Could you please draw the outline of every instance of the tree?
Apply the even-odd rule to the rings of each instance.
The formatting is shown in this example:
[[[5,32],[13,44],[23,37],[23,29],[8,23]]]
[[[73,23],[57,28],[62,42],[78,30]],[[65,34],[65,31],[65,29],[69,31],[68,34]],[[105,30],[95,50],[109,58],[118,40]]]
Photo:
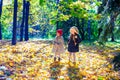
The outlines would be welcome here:
[[[82,19],[81,26],[82,24],[80,31],[82,40],[86,39],[85,38],[85,33],[84,29],[85,21],[83,17]]]
[[[23,36],[24,32],[23,29],[24,31],[25,21],[25,6],[26,0],[23,0],[23,5],[22,18],[22,22],[20,28],[20,41],[23,41]]]
[[[0,40],[2,40],[2,27],[1,20],[2,10],[3,0],[0,0]]]
[[[29,11],[30,7],[29,9],[30,3],[28,0],[26,3],[26,9],[25,7],[26,11],[26,15],[25,24],[25,41],[28,41],[29,39],[29,33],[28,35],[29,31],[28,23],[29,17]]]
[[[88,39],[90,42],[91,38],[91,22],[92,21],[88,20]]]
[[[59,0],[56,0],[57,8],[58,12],[57,15],[57,19],[59,15],[59,8],[58,10]],[[56,22],[56,29],[58,29],[59,23],[58,19]]]
[[[12,41],[12,45],[15,45],[16,43],[16,39],[17,41],[16,37],[16,33],[17,23],[17,13],[18,1],[16,0],[14,0],[14,8],[13,21],[13,29],[12,34],[13,32]]]
[[[88,0],[78,0],[80,1],[76,0],[61,0],[59,3],[58,10],[59,8],[59,15],[55,15],[56,16],[55,18],[57,22],[58,20],[60,24],[58,26],[62,27],[65,31],[68,31],[71,26],[75,26],[78,27],[79,30],[81,35],[82,40],[87,39],[85,38],[89,39],[88,38],[85,33],[88,33],[89,35],[88,30],[85,30],[86,26],[87,26],[88,20],[98,20],[100,15],[97,15],[96,11],[95,13],[95,7],[100,5],[102,3],[98,1],[98,2],[95,0],[94,1]],[[93,32],[89,30],[89,33],[90,31],[92,35]],[[58,14],[58,12],[56,13]],[[65,26],[67,27],[64,27]]]
[[[105,42],[106,40],[107,42],[108,36],[109,35],[111,35],[111,41],[114,41],[114,33],[113,35],[114,27],[115,27],[114,23],[117,17],[120,13],[120,0],[102,0],[103,2],[102,1],[103,4],[99,7],[98,12],[99,14],[100,12],[103,16],[100,21],[99,27],[103,29],[101,33],[98,41],[101,43]],[[110,18],[109,22],[107,22],[108,18],[109,16]],[[104,7],[106,8],[101,8]]]

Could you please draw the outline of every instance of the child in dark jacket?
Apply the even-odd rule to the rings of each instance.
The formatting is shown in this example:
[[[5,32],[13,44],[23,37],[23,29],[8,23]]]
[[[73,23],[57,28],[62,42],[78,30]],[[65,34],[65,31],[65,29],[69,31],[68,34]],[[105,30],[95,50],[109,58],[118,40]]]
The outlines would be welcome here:
[[[53,42],[53,47],[52,52],[55,53],[54,60],[55,62],[57,57],[58,57],[58,61],[60,61],[61,60],[60,55],[60,54],[65,52],[64,45],[64,40],[62,36],[63,32],[62,33],[62,29],[58,29],[56,33],[56,36]]]
[[[69,59],[70,62],[71,56],[72,54],[74,59],[73,62],[74,63],[76,63],[76,57],[75,53],[78,52],[79,52],[79,44],[81,41],[79,34],[78,28],[74,26],[70,28],[70,36],[68,41],[68,45]]]

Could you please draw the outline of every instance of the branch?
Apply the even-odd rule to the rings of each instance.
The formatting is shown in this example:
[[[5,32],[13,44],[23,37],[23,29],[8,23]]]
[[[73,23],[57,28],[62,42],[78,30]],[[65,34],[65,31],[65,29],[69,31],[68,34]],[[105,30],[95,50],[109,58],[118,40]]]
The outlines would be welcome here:
[[[102,14],[105,14],[107,11],[109,7],[108,7],[110,0],[108,0],[106,6],[103,8],[105,8]]]

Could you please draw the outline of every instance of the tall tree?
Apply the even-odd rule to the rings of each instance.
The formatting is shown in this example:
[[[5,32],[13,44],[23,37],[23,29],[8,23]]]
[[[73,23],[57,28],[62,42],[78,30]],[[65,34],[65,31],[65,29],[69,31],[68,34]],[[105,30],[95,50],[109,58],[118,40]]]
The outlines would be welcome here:
[[[57,16],[56,28],[57,29],[58,29],[59,23],[58,19],[59,15],[59,9],[58,8],[59,0],[56,0],[57,8],[58,11]]]
[[[102,0],[102,4],[103,2],[102,6],[106,6],[103,8],[100,7],[98,10],[98,13],[100,13],[104,16],[103,17],[100,21],[100,22],[99,26],[102,27],[103,27],[103,29],[101,33],[98,41],[101,43],[105,42],[106,40],[107,42],[108,37],[106,36],[111,35],[111,40],[114,41],[114,33],[113,35],[114,27],[115,26],[114,23],[117,17],[120,13],[120,0]],[[109,22],[107,22],[108,18],[109,16],[110,18]]]
[[[12,41],[12,45],[15,45],[16,43],[16,34],[17,22],[17,10],[18,4],[18,0],[14,0],[14,8],[13,21],[13,29],[12,34],[13,32]]]
[[[20,28],[20,41],[23,41],[23,36],[24,32],[23,29],[24,31],[25,21],[25,6],[26,0],[23,0],[23,7],[22,18],[22,22]]]
[[[2,40],[2,27],[1,20],[2,10],[3,0],[0,0],[0,40]]]
[[[91,22],[92,21],[88,20],[88,39],[90,42],[91,38]]]
[[[81,35],[82,40],[86,39],[85,36],[86,38],[86,34],[84,34],[88,32],[88,30],[85,30],[85,25],[86,27],[85,23],[86,25],[86,20],[88,20],[90,18],[94,20],[98,19],[98,17],[96,17],[100,15],[97,15],[96,16],[95,8],[92,7],[98,6],[102,3],[101,2],[94,0],[95,1],[87,0],[88,1],[84,0],[61,0],[59,4],[59,11],[60,13],[57,19],[60,22],[66,21],[67,23],[71,20],[72,21],[72,25],[69,26],[73,26],[74,25],[78,27]],[[64,26],[66,26],[65,24]]]
[[[112,14],[110,16],[110,21],[111,29],[110,34],[111,32],[111,41],[115,41],[114,36],[114,30],[115,24],[115,20],[117,16],[118,15]]]
[[[85,38],[85,32],[84,28],[85,24],[84,26],[85,23],[85,19],[83,17],[82,19],[81,26],[82,24],[80,31],[81,37],[83,41]]]
[[[26,3],[26,9],[25,7],[26,11],[26,12],[25,25],[25,41],[28,41],[29,39],[29,33],[28,35],[29,31],[28,26],[29,15],[29,11],[30,7],[29,9],[30,5],[30,2],[28,0]]]

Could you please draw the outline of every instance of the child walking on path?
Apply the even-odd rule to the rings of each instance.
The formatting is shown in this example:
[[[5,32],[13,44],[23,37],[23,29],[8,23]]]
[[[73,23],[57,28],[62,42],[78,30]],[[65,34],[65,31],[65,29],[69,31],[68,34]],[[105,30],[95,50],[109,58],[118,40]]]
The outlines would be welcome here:
[[[58,61],[60,61],[61,60],[60,55],[60,54],[65,52],[64,45],[64,40],[62,36],[63,32],[62,29],[58,29],[56,33],[56,36],[53,42],[53,47],[52,52],[55,53],[54,60],[55,62],[58,56]]]
[[[73,62],[75,65],[76,61],[76,57],[75,53],[78,52],[79,52],[79,44],[81,41],[79,34],[78,28],[74,26],[70,28],[70,36],[68,42],[68,46],[69,58],[69,62],[71,58],[71,55],[73,55],[73,60],[74,58]]]

